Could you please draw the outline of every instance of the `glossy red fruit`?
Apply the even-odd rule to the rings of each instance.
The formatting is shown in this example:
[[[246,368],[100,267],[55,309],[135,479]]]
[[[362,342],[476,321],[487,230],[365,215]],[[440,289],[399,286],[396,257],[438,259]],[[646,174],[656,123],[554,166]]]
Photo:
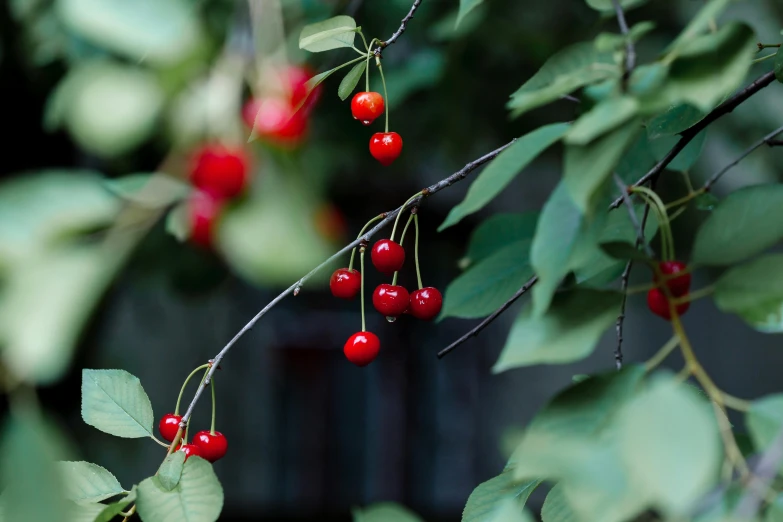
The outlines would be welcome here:
[[[404,287],[398,285],[382,284],[375,289],[372,296],[373,304],[377,311],[387,317],[396,317],[403,314],[408,307],[410,302],[410,296],[408,292]]]
[[[214,462],[224,457],[227,451],[227,439],[223,434],[217,431],[214,434],[207,430],[202,430],[195,434],[192,440],[192,444],[197,446],[200,451],[200,456],[210,462]]]
[[[177,447],[177,451],[181,451],[185,453],[185,461],[191,456],[197,456],[202,457],[202,454],[200,448],[194,444],[187,444],[183,445],[181,444]]]
[[[415,317],[422,320],[431,320],[437,316],[440,312],[442,307],[442,293],[433,287],[426,287],[410,293],[410,313]]]
[[[213,244],[213,236],[216,222],[222,208],[222,203],[209,194],[202,192],[197,192],[188,203],[188,213],[191,233],[189,238],[196,244],[205,248],[211,248]]]
[[[405,250],[401,245],[389,239],[383,239],[376,242],[371,251],[371,260],[376,269],[381,272],[388,275],[400,270],[404,264],[405,256]]]
[[[652,288],[647,295],[647,301],[648,307],[654,314],[667,320],[671,320],[672,316],[668,301],[666,296],[659,288]],[[689,309],[690,302],[686,302],[676,306],[677,314],[681,316]]]
[[[361,285],[361,276],[360,272],[354,269],[340,268],[333,273],[330,279],[330,289],[332,294],[336,297],[343,299],[353,299],[359,293]]]
[[[296,106],[288,99],[281,97],[251,99],[245,105],[242,112],[243,119],[247,126],[254,129],[258,137],[285,147],[292,147],[298,145],[306,135],[308,125],[306,112],[302,111],[295,111]]]
[[[218,199],[235,197],[241,194],[247,188],[249,177],[248,158],[243,150],[239,148],[231,148],[220,145],[207,145],[198,150],[193,159],[190,178],[194,186]]]
[[[383,165],[388,166],[392,164],[400,155],[402,151],[403,144],[401,136],[395,132],[387,132],[385,133],[377,133],[372,136],[369,147],[371,155]]]
[[[380,348],[380,342],[377,336],[370,332],[359,332],[352,335],[347,341],[344,346],[344,354],[349,361],[360,367],[370,364],[378,355]]]
[[[317,102],[320,97],[322,89],[321,85],[316,86],[307,97],[307,83],[316,73],[306,65],[297,65],[287,67],[284,72],[284,76],[287,81],[290,99],[293,106],[296,107],[301,103],[303,99],[308,98],[301,109],[307,113]]]
[[[687,273],[682,275],[665,281],[665,283],[674,297],[681,297],[689,292],[691,283],[691,273]],[[687,270],[687,264],[681,261],[665,261],[659,263],[659,268],[663,276],[673,275]]]
[[[169,442],[173,441],[179,429],[179,424],[182,420],[182,416],[169,413],[162,417],[159,423],[159,431],[163,439]]]
[[[354,119],[358,120],[365,126],[370,125],[372,122],[383,114],[385,105],[384,100],[381,94],[377,92],[359,92],[352,98],[351,105],[351,111]]]

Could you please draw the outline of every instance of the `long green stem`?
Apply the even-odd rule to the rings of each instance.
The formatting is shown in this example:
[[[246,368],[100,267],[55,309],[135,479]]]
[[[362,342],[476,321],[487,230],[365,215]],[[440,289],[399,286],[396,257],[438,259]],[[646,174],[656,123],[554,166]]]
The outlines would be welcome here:
[[[663,260],[671,260],[674,256],[674,243],[671,228],[665,206],[659,196],[653,191],[646,187],[639,186],[632,188],[633,192],[639,194],[650,206],[656,214],[661,232],[663,254]]]
[[[405,210],[408,204],[413,200],[422,195],[422,192],[419,192],[412,196],[404,203],[396,217],[395,220],[390,238],[393,242],[396,231],[399,220],[400,217]]]
[[[385,125],[385,132],[388,133],[389,131],[389,102],[386,84],[384,75],[381,63],[380,58],[376,57],[376,61],[381,77],[384,91],[385,105],[385,114],[386,118]]]
[[[365,92],[370,92],[369,73],[370,68],[369,63],[372,53],[373,55],[371,48],[377,39],[373,38],[368,46],[365,40],[365,45],[367,48],[366,60],[365,73],[366,87]],[[362,35],[363,41],[365,36]]]
[[[366,332],[365,313],[365,294],[364,281],[365,277],[364,264],[364,260],[365,248],[361,246],[360,253],[360,267],[361,271],[360,278],[360,300],[361,312],[362,332]]]
[[[645,363],[645,369],[648,373],[655,368],[666,359],[666,358],[679,344],[679,337],[675,334],[656,354]]]
[[[419,229],[418,214],[414,214],[415,232],[414,256],[416,272],[419,290],[423,288],[423,285],[420,270],[418,250],[419,246]]]
[[[414,214],[411,213],[400,237],[400,241],[399,244],[402,245],[408,229],[410,225],[414,218]],[[393,275],[392,285],[396,285],[397,280],[399,271],[395,271]]]
[[[385,214],[379,214],[366,223],[361,230],[357,237],[357,239],[361,237],[365,232],[369,226],[385,217]],[[356,250],[356,247],[352,249],[348,270],[352,270],[353,263]]]
[[[214,374],[210,381],[211,392],[212,404],[212,408],[211,427],[210,432],[213,436],[215,433],[216,408],[215,389],[214,380]]]
[[[185,380],[181,388],[176,404],[174,415],[178,415],[180,405],[182,396],[189,381],[193,376],[201,370],[209,367],[208,363],[198,367],[191,372]]]

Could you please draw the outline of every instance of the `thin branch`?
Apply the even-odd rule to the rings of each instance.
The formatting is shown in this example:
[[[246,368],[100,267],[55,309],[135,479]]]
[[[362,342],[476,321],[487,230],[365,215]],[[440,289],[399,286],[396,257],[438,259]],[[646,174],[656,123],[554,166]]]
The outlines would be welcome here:
[[[737,93],[713,110],[707,116],[691,127],[681,133],[681,138],[663,159],[633,185],[640,186],[657,177],[690,142],[704,129],[712,123],[732,111],[752,96],[775,81],[774,72],[768,72]],[[610,209],[616,208],[623,204],[622,198],[618,198],[610,205]]]
[[[629,36],[629,29],[624,12],[619,0],[612,0],[613,5],[621,32],[626,38],[626,48],[623,81],[625,84],[633,71],[636,63],[636,53],[634,44],[632,40]]]
[[[390,38],[385,41],[379,42],[379,46],[374,51],[374,56],[381,56],[383,49],[396,42],[396,41],[406,30],[408,22],[412,19],[422,0],[414,0],[413,4],[407,15],[402,19],[400,27],[394,32]]]
[[[783,140],[768,140],[767,143],[768,146],[772,147],[779,146],[783,146]]]
[[[397,214],[409,208],[419,205],[424,198],[440,191],[462,180],[478,167],[492,160],[516,141],[515,139],[510,142],[465,165],[462,169],[434,184],[422,190],[419,196],[411,199],[405,204],[392,211],[387,212],[385,218],[363,235],[347,245],[293,284],[276,297],[261,310],[232,338],[214,358],[211,362],[211,366],[197,390],[180,423],[180,430],[185,429],[194,409],[204,390],[209,384],[214,373],[223,359],[238,340],[243,336],[270,310],[286,297],[292,294],[297,294],[308,279],[337,258],[346,254],[361,243],[368,241],[375,234],[396,218]]]
[[[783,462],[783,428],[781,428],[769,446],[762,455],[752,474],[747,488],[737,504],[735,515],[738,520],[750,520],[754,519],[760,508],[762,502],[780,466]]]
[[[567,95],[561,95],[559,99],[564,100],[579,104],[581,104],[581,100],[575,96],[566,94]]]
[[[771,140],[783,132],[783,126],[781,126],[753,144],[749,147],[738,157],[733,161],[717,172],[710,178],[708,180],[703,187],[705,191],[709,191],[712,185],[718,181],[723,175],[737,165],[754,151],[766,144],[769,144]]]
[[[621,197],[629,212],[629,216],[637,236],[636,242],[637,246],[643,245],[646,254],[652,258],[655,254],[651,247],[646,240],[644,233],[643,226],[639,221],[632,202],[628,194],[627,187],[621,178],[615,173],[614,176],[614,180],[621,193]],[[645,205],[645,219],[649,205]]]
[[[437,353],[437,357],[441,358],[471,338],[476,336],[499,316],[519,298],[530,290],[538,280],[537,276],[534,276],[521,286],[521,288],[508,300],[494,312],[475,327],[451,344]]]

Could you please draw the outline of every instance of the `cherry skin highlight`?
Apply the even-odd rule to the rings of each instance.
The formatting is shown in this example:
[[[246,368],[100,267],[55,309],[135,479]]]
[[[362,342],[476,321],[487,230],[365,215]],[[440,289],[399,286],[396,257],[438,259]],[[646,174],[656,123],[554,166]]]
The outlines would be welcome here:
[[[201,451],[199,447],[194,444],[187,444],[183,445],[181,444],[177,447],[177,451],[181,451],[185,453],[185,461],[191,456],[197,456],[202,457]]]
[[[359,332],[352,335],[347,341],[344,346],[344,354],[348,360],[359,367],[363,367],[371,363],[378,355],[380,348],[380,342],[377,336],[370,332]]]
[[[372,296],[373,305],[377,311],[387,317],[396,317],[403,314],[410,304],[410,296],[408,292],[404,287],[398,285],[382,284],[375,289]]]
[[[681,297],[685,295],[690,291],[691,279],[691,273],[687,273],[682,275],[665,281],[665,283],[674,297]],[[670,276],[687,270],[687,263],[680,261],[665,261],[659,263],[659,268],[663,276]]]
[[[191,230],[190,238],[192,242],[201,247],[209,249],[213,244],[213,236],[215,225],[222,208],[222,203],[208,194],[203,192],[195,193],[188,203],[188,213]]]
[[[354,269],[340,268],[333,273],[330,279],[330,289],[333,296],[343,299],[354,299],[359,292],[361,285],[361,276],[360,272]]]
[[[159,431],[163,439],[172,443],[179,429],[179,425],[182,419],[182,416],[169,413],[162,417],[159,423]]]
[[[351,102],[351,110],[353,118],[360,121],[365,126],[370,125],[374,120],[383,115],[385,105],[384,100],[381,94],[377,92],[359,92],[353,98]]]
[[[227,198],[233,198],[244,192],[247,187],[249,179],[248,159],[244,151],[239,148],[231,148],[220,145],[207,145],[198,150],[193,159],[190,175],[190,180],[195,187],[210,194],[217,199]]]
[[[405,256],[405,250],[401,245],[389,239],[383,239],[376,242],[371,251],[371,260],[376,269],[381,272],[388,275],[400,270],[404,264]]]
[[[648,308],[656,315],[670,321],[672,317],[666,295],[659,288],[652,288],[647,295],[647,300]],[[689,308],[691,302],[686,302],[676,306],[676,311],[679,316],[683,315]]]
[[[207,430],[202,430],[195,434],[192,440],[192,444],[196,445],[199,449],[201,457],[213,463],[225,456],[227,449],[227,439],[223,434],[217,431],[214,434]]]
[[[410,293],[410,314],[419,319],[424,320],[431,320],[437,316],[440,312],[442,307],[442,293],[433,287],[426,287]]]
[[[395,132],[387,132],[383,133],[377,133],[372,136],[369,147],[371,155],[384,166],[389,166],[399,157],[402,151],[403,144],[401,136]]]

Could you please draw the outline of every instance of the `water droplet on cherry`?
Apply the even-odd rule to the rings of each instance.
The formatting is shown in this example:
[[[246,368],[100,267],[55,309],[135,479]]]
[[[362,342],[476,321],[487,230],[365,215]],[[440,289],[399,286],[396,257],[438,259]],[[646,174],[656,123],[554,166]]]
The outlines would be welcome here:
[[[397,319],[396,317],[390,316],[386,316],[386,318],[387,322],[392,323],[394,323]]]

